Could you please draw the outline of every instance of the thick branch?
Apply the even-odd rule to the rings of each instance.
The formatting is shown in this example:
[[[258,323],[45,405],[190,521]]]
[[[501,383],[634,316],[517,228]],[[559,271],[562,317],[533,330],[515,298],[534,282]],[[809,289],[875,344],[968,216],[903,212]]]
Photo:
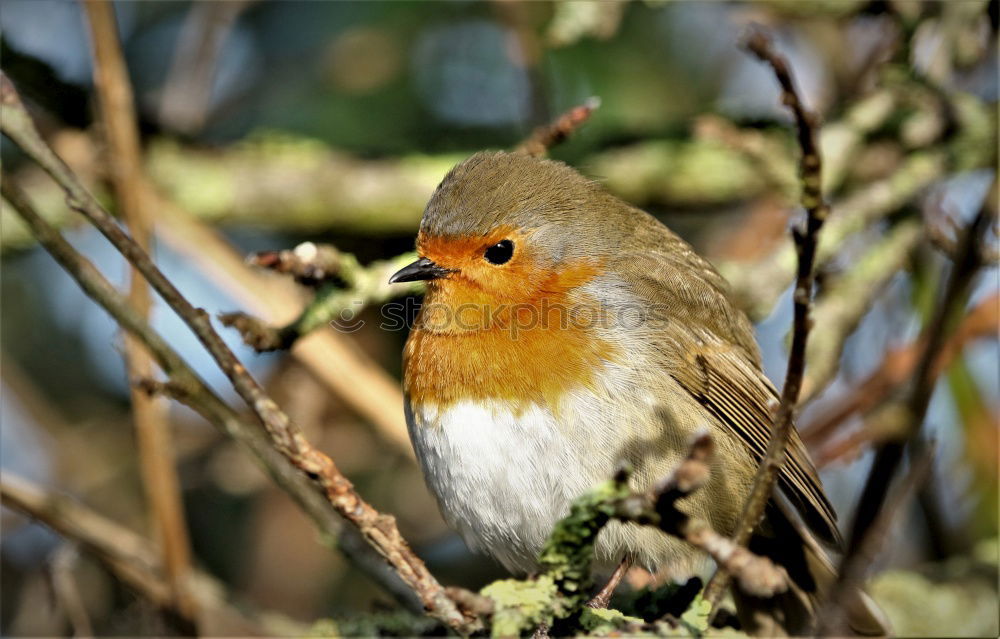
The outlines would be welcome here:
[[[429,613],[455,629],[467,630],[469,625],[442,588],[401,536],[393,518],[380,513],[358,495],[353,486],[339,471],[329,457],[314,448],[237,359],[212,326],[207,313],[194,307],[150,260],[148,254],[120,229],[112,218],[80,184],[72,173],[41,139],[20,102],[12,84],[3,76],[0,97],[3,107],[2,130],[48,172],[66,191],[69,205],[84,215],[143,275],[164,300],[187,324],[270,434],[273,443],[295,466],[320,485],[327,498],[340,514],[354,524],[366,539],[395,569],[403,580],[417,592]]]
[[[797,92],[786,60],[774,51],[769,38],[759,31],[754,31],[745,43],[750,52],[771,66],[782,89],[782,101],[794,115],[801,154],[800,161],[801,203],[807,215],[804,229],[794,228],[793,235],[798,256],[798,264],[793,298],[794,306],[793,334],[786,375],[767,450],[756,475],[733,537],[738,545],[745,546],[763,516],[785,457],[786,444],[794,427],[793,422],[804,373],[807,340],[811,325],[810,314],[814,278],[813,269],[820,230],[830,212],[822,196],[822,163],[817,138],[817,123],[814,115],[806,110]],[[727,580],[727,570],[721,565],[717,573],[706,587],[705,597],[716,609]]]

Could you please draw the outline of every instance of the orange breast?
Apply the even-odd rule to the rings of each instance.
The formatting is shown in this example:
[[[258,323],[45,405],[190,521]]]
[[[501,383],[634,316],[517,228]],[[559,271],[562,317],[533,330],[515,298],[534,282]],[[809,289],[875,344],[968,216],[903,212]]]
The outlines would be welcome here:
[[[557,410],[560,398],[568,389],[592,385],[602,363],[618,358],[614,345],[599,337],[596,327],[601,321],[598,304],[576,288],[593,278],[597,270],[595,264],[581,264],[547,274],[537,271],[520,273],[522,280],[505,291],[457,276],[432,283],[404,352],[404,388],[413,404],[434,403],[444,407],[457,401],[489,398],[508,401],[516,411],[533,402],[542,402]]]

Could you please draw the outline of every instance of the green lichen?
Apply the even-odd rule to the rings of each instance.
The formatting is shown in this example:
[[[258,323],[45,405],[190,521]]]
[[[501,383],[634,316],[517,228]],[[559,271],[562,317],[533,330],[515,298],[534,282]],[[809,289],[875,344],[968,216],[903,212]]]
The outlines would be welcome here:
[[[630,495],[626,481],[612,480],[599,485],[573,503],[569,515],[557,524],[542,550],[539,559],[543,572],[551,577],[569,608],[575,608],[584,603],[593,584],[591,567],[594,543],[599,532],[615,513],[617,501]]]
[[[482,589],[481,594],[494,601],[491,632],[493,637],[506,637],[519,636],[534,629],[543,624],[551,624],[556,612],[560,607],[557,602],[558,590],[550,577],[544,575],[536,579],[521,580],[511,579],[497,581]]]
[[[709,616],[711,612],[712,606],[710,602],[702,598],[699,594],[683,614],[680,619],[682,626],[689,630],[692,636],[699,637],[703,635],[709,628]]]
[[[591,570],[594,543],[599,532],[615,513],[616,502],[630,494],[625,480],[613,480],[601,484],[574,502],[568,515],[555,526],[539,557],[541,575],[535,579],[498,581],[484,588],[480,593],[494,601],[492,633],[495,637],[517,636],[545,624],[549,626],[561,622],[572,628],[579,628],[581,616],[589,610],[584,607],[593,585]]]
[[[644,620],[626,615],[616,609],[598,609],[585,607],[581,612],[579,623],[581,628],[591,635],[601,635],[630,629],[632,627],[643,624]]]

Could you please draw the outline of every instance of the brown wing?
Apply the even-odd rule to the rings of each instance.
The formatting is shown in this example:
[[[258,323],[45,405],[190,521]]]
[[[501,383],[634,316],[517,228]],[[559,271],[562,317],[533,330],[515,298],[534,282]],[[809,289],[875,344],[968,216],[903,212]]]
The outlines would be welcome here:
[[[750,322],[729,300],[726,283],[713,267],[670,231],[657,223],[655,228],[642,224],[637,232],[637,248],[648,248],[641,253],[623,256],[617,264],[630,286],[645,299],[652,301],[662,320],[655,324],[653,339],[660,349],[670,374],[720,422],[739,437],[758,461],[764,456],[770,436],[772,419],[768,405],[777,399],[776,391],[761,369],[759,352]],[[793,430],[778,485],[798,509],[804,521],[821,539],[831,544],[841,544],[835,514],[825,495],[817,473],[797,432]]]

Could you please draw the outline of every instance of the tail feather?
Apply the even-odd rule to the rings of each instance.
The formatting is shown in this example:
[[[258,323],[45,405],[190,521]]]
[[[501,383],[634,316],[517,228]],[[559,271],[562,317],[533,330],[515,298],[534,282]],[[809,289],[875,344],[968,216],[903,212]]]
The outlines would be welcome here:
[[[734,598],[741,624],[745,632],[754,636],[799,636],[814,635],[817,629],[817,615],[836,581],[836,572],[826,554],[809,531],[789,520],[779,508],[769,508],[767,517],[759,532],[752,540],[750,546],[753,551],[769,557],[786,568],[791,582],[789,590],[775,597],[766,599],[751,597],[734,589]],[[891,632],[888,620],[872,599],[860,589],[854,592],[845,603],[846,622],[852,632],[860,636],[886,636]]]

